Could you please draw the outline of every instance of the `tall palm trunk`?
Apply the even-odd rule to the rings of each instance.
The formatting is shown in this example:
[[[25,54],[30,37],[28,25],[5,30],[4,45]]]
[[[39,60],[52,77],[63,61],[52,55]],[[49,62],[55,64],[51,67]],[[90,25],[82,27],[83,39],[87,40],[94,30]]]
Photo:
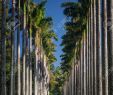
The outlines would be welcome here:
[[[88,27],[89,23],[89,15],[87,15],[87,25],[86,38],[86,70],[87,74],[86,79],[87,77],[86,82],[87,80],[86,84],[87,82],[86,87],[87,85],[86,90],[87,90],[86,95],[88,95],[89,91],[89,87],[88,89],[89,83],[88,84],[89,80],[89,59],[88,61],[89,57],[88,59],[89,55],[89,46],[88,48],[89,42],[88,37],[89,29],[89,25]]]
[[[78,62],[78,95],[80,95],[80,59]],[[74,72],[73,73],[74,75]],[[72,82],[72,84],[73,84],[73,83]],[[73,93],[73,95],[74,95],[74,94]]]
[[[78,93],[77,88],[77,61],[75,64],[75,95],[77,95],[77,91]]]
[[[83,64],[83,68],[84,72],[83,70],[84,76],[84,95],[86,95],[86,35],[84,30],[83,39],[83,53],[84,51],[83,56],[84,57],[83,60],[84,58]]]
[[[17,36],[17,58],[18,62],[17,62],[18,76],[18,88],[17,86],[18,90],[17,91],[18,95],[21,95],[21,70],[20,57],[20,26],[18,27]],[[20,0],[18,2],[18,11],[19,19],[18,20],[20,25]]]
[[[73,78],[74,77],[73,74],[75,74],[73,73],[73,67],[72,67],[72,79],[71,79],[71,84],[72,84],[71,88],[72,87],[72,95],[73,95],[73,91],[75,91],[73,90],[73,82],[75,82],[73,81]],[[72,65],[73,66],[73,65]]]
[[[112,26],[113,28],[112,24],[113,26],[111,17],[112,11],[111,5],[113,5],[110,3],[113,3],[112,0],[107,0],[107,22],[108,26],[107,24],[107,29],[108,33],[107,31],[108,35],[108,40],[107,38],[108,42],[108,61],[109,67],[108,65],[109,72],[108,70],[109,76],[108,77],[109,81],[108,85],[109,87],[108,88],[109,92],[108,90],[109,94],[110,95],[113,93],[112,79],[112,71],[113,65],[112,64],[113,62],[112,57],[113,59],[112,55],[112,51],[111,53],[112,49],[112,34],[111,36],[112,32]],[[110,23],[110,24],[109,25],[109,23]]]
[[[40,64],[41,60],[41,44],[40,33],[38,32],[40,32],[39,30],[36,34],[35,41],[35,58],[36,56],[35,61],[36,59],[34,70],[35,68],[35,79],[34,83],[35,83],[34,87],[35,93],[34,91],[35,95],[40,95],[41,87],[40,77],[42,76],[40,76],[41,72],[41,68],[40,70],[41,66],[41,62]]]
[[[29,73],[29,79],[30,77],[29,84],[29,94],[32,95],[32,54],[31,56],[32,52],[32,35],[31,31],[32,33],[31,29],[29,30],[29,53],[30,63],[29,70],[30,68]],[[31,23],[30,21],[29,25],[30,23],[30,27],[31,28]],[[30,19],[30,18],[29,17],[29,19]]]
[[[90,57],[91,55],[90,62],[91,60],[90,64],[91,72],[90,70],[91,74],[90,72],[91,75],[91,79],[90,77],[91,83],[91,95],[93,95],[94,91],[94,83],[93,85],[94,79],[94,72],[93,74],[94,70],[94,61],[93,57],[94,59],[93,53],[94,55],[94,50],[93,52],[94,48],[93,35],[94,31],[92,30],[94,30],[93,25],[94,21],[93,23],[93,0],[91,0],[91,11],[90,9],[91,13],[91,17],[90,22],[91,20],[90,25],[91,25],[90,29],[91,27],[90,31],[91,35],[90,37],[91,43],[90,44],[91,46],[90,53],[91,51],[90,55],[91,53]]]
[[[63,95],[66,95],[67,88],[66,90],[67,86],[67,82],[66,84],[67,80],[66,82],[65,80],[64,91]]]
[[[29,59],[25,61],[27,61],[26,64],[27,62],[26,67],[26,94],[28,95],[32,94],[32,81],[31,83],[32,79],[32,66],[31,62],[32,64],[31,57],[31,51],[32,45],[32,41],[31,37],[32,39],[31,30],[31,18],[32,20],[30,13],[29,15],[30,11],[30,6],[29,8],[30,4],[30,0],[25,1],[27,2],[26,12],[27,24],[27,36],[26,41],[27,55],[27,59]]]
[[[69,75],[68,82],[68,94],[71,95],[70,88],[71,90],[70,83],[70,77]]]
[[[94,21],[93,25],[94,37],[93,35],[94,39],[94,95],[97,95],[97,67],[96,69],[97,61],[97,43],[96,45],[97,41],[97,38],[96,40],[97,36],[96,33],[97,35],[96,30],[96,0],[93,0],[93,23]]]
[[[26,54],[25,56],[26,52],[26,37],[25,39],[26,35],[26,11],[25,2],[27,1],[24,0],[23,3],[23,40],[22,45],[23,49],[22,54],[23,52],[22,57],[22,61],[23,61],[22,65],[23,63],[22,68],[22,77],[23,75],[22,79],[23,77],[22,82],[22,95],[25,95],[25,91],[26,93],[25,88],[25,71],[26,67],[25,69],[26,58]]]
[[[81,67],[81,95],[85,94],[84,93],[83,91],[84,87],[83,89],[83,82],[84,84],[83,79],[83,39],[81,42],[81,56],[80,54],[81,58],[80,60],[82,61],[80,61]],[[75,72],[76,72],[76,71],[75,70]],[[76,75],[76,77],[77,77],[77,76]],[[75,85],[75,87],[76,87],[76,86]]]
[[[74,62],[73,67],[73,95],[75,95],[75,59],[74,57],[74,61],[73,64]]]
[[[104,87],[103,92],[104,95],[108,95],[108,45],[107,40],[108,42],[107,38],[108,39],[107,35],[108,36],[107,32],[108,34],[107,29],[107,1],[106,0],[102,0],[102,7],[103,17],[103,21],[102,19],[103,23],[102,22],[103,26],[103,34],[102,32],[103,36],[102,34],[103,42],[103,63],[102,61],[103,65],[102,68],[103,66],[103,77],[104,75],[103,84],[103,89]]]
[[[26,84],[26,95],[30,94],[29,93],[29,59],[28,46],[28,29],[26,32],[26,65],[25,63],[26,67],[25,65],[26,71],[25,70],[26,79],[25,77],[26,82],[25,80]]]
[[[32,54],[31,56],[32,52],[32,32],[31,27],[32,29],[31,24],[32,24],[31,21],[31,14],[28,18],[29,24],[28,22],[29,26],[29,95],[32,95]],[[28,6],[28,12],[30,12],[29,5]],[[30,4],[30,0],[29,3],[27,4]]]
[[[12,10],[13,24],[12,37],[12,57],[11,70],[11,82],[10,87],[11,85],[10,90],[11,88],[10,93],[10,95],[14,95],[15,94],[14,92],[15,88],[14,90],[15,81],[14,83],[15,78],[14,80],[14,72],[15,74],[14,69],[15,65],[14,67],[15,63],[15,39],[14,41],[15,35],[15,0],[12,0]]]
[[[78,91],[79,84],[78,75],[78,63],[77,61],[76,70],[76,77],[77,75],[76,80],[76,95],[80,95],[78,93],[79,89]]]
[[[35,63],[34,68],[35,72],[34,75],[35,73],[34,78],[35,76],[34,81],[34,95],[40,95],[39,89],[41,89],[37,87],[39,86],[40,88],[39,83],[40,74],[39,76],[40,69],[40,53],[41,51],[39,47],[40,43],[40,41],[39,30],[36,34],[35,39]],[[37,41],[38,41],[38,42],[37,43]]]
[[[29,56],[29,45],[28,47],[29,40],[29,36],[28,38],[29,34],[29,29],[28,25],[29,27],[28,23],[29,24],[28,20],[29,22],[28,18],[28,14],[29,16],[28,11],[28,3],[29,5],[28,0],[26,2],[26,62],[25,66],[26,68],[25,72],[26,78],[25,77],[26,81],[25,80],[26,84],[26,95],[29,95],[29,61],[30,63]]]
[[[89,15],[87,17],[87,95],[89,94]],[[89,12],[87,13],[89,14]]]
[[[38,48],[36,48],[35,53],[35,64],[34,67],[35,71],[34,75],[35,73],[34,78],[34,95],[37,95],[38,91],[37,86],[37,82],[38,78],[37,80],[38,67]]]
[[[71,83],[72,80],[71,79],[72,75],[70,70],[69,82],[69,94],[72,95]]]
[[[91,95],[91,8],[90,6],[89,13],[89,38],[88,36],[89,42],[89,65],[88,63],[89,67],[89,95]]]
[[[112,72],[110,72],[111,76],[110,74],[111,78],[110,81],[111,81],[110,85],[111,83],[110,91],[113,95],[113,0],[111,0],[110,5],[110,11],[111,19],[110,17],[111,21],[111,25],[110,28],[111,26],[110,30],[111,28],[110,33],[110,38],[111,42],[110,40],[111,44],[110,42],[111,46],[111,50],[112,54],[111,52],[112,56],[111,59],[112,57],[112,59],[110,63],[111,67],[110,71]]]
[[[79,61],[80,59],[79,66],[79,82],[80,80],[79,89],[79,94],[81,95],[81,47],[80,50],[80,57]],[[75,77],[75,69],[76,59],[74,57],[74,95],[76,94],[75,91],[76,87],[75,82],[76,75]]]
[[[5,40],[6,42],[5,36],[6,38],[5,33],[6,29],[5,31],[6,17],[6,0],[2,0],[2,22],[1,33],[2,37],[1,35],[2,43],[1,41],[2,49],[2,54],[1,52],[2,56],[1,54],[2,62],[2,89],[0,93],[2,94],[0,95],[6,95],[6,44]]]
[[[79,95],[81,94],[81,90],[80,92],[81,88],[80,85],[81,87],[81,79],[80,81],[81,77],[81,73],[80,62],[80,58],[79,61],[78,65],[79,67],[78,66],[79,70],[79,75],[78,79],[79,81],[78,94]],[[74,76],[74,70],[73,72],[73,76]],[[73,89],[74,91],[74,86]],[[75,95],[74,93],[73,95]],[[75,78],[73,78],[73,79],[74,79]],[[74,82],[73,81],[73,83],[74,83]]]
[[[99,80],[98,78],[99,84],[99,95],[103,95],[102,90],[102,54],[101,56],[102,52],[102,50],[101,41],[102,43],[101,38],[101,4],[100,0],[97,0],[97,30],[98,38],[97,36],[98,40],[98,44],[97,48],[98,52],[97,57],[98,55],[98,60],[97,58],[98,62],[97,63],[99,67],[98,66],[99,70],[99,78],[98,76]]]

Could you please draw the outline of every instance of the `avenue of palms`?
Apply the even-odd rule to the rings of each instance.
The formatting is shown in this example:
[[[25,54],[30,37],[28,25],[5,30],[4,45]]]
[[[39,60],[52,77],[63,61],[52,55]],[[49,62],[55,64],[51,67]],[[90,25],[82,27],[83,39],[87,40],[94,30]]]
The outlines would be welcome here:
[[[79,0],[74,2],[70,1],[66,1],[59,6],[63,9],[62,13],[66,18],[64,25],[64,29],[65,33],[62,37],[61,47],[63,52],[60,56],[61,60],[60,66],[55,67],[54,65],[57,60],[55,54],[57,45],[54,43],[58,41],[57,33],[55,33],[54,27],[53,18],[46,15],[46,4],[49,0],[36,0],[38,1],[30,0],[0,0],[0,95],[113,95],[113,0]],[[63,32],[62,30],[57,32]]]

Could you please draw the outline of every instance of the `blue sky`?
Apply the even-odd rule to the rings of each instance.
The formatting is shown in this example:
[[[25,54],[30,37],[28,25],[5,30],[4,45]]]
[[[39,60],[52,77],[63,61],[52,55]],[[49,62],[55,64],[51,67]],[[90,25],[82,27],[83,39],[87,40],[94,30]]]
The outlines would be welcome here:
[[[63,2],[70,1],[78,1],[76,0],[48,0],[47,4],[46,5],[46,14],[47,16],[51,16],[53,18],[54,28],[55,31],[58,36],[58,42],[55,42],[55,43],[57,46],[56,50],[55,55],[57,59],[57,62],[54,63],[55,66],[59,66],[61,61],[60,55],[62,54],[62,49],[61,51],[62,47],[60,46],[62,39],[61,40],[62,35],[66,32],[65,31],[63,27],[64,21],[65,23],[65,18],[63,14],[63,8],[62,10],[61,5]]]

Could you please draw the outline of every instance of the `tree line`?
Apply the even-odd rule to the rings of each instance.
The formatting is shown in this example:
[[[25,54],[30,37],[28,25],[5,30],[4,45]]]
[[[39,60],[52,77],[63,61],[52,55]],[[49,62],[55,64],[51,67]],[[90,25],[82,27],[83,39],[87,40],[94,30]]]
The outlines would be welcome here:
[[[0,0],[0,95],[49,95],[49,89],[51,76],[50,75],[53,64],[52,63],[56,61],[54,54],[56,46],[53,41],[58,39],[53,29],[53,22],[51,17],[46,17],[46,12],[45,5],[47,1],[46,0],[38,2],[35,2],[31,0]]]
[[[58,94],[61,95],[112,95],[113,93],[113,55],[113,49],[112,51],[113,43],[113,26],[112,28],[113,22],[113,0],[80,0],[77,2],[66,2],[62,4],[62,6],[64,10],[63,12],[67,19],[64,26],[66,32],[62,37],[62,42],[61,46],[63,46],[63,50],[62,48],[63,53],[61,56],[62,60],[60,70],[61,70],[61,74],[59,75],[61,79],[58,80],[59,84],[59,86],[62,89],[58,91],[62,94]]]

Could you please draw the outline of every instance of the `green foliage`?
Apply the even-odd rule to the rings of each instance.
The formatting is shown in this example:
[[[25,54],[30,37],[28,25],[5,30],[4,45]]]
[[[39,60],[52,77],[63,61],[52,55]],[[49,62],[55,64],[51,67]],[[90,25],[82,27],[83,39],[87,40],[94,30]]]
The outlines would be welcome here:
[[[64,3],[61,5],[64,9],[64,15],[68,18],[67,22],[66,22],[64,27],[66,31],[66,32],[62,37],[62,41],[61,46],[63,46],[63,50],[62,48],[63,54],[61,56],[61,67],[56,69],[54,74],[55,80],[56,78],[55,82],[56,81],[51,91],[51,92],[55,94],[49,94],[52,95],[62,95],[62,87],[64,83],[64,82],[67,78],[69,76],[70,70],[72,66],[73,60],[74,58],[79,59],[80,54],[81,42],[84,31],[85,33],[86,26],[86,22],[87,12],[90,4],[90,0],[89,1],[89,3],[87,4],[85,3],[89,0],[82,0],[82,2],[76,2],[78,3],[72,2],[68,2]],[[84,9],[84,13],[83,11]],[[87,5],[89,6],[86,6]]]
[[[57,36],[54,31],[52,27],[53,27],[53,22],[51,17],[46,17],[45,13],[46,9],[45,11],[45,5],[47,1],[42,1],[38,4],[35,3],[31,1],[30,1],[27,6],[27,2],[24,1],[24,4],[22,4],[21,9],[23,13],[23,9],[25,14],[26,12],[26,19],[27,29],[28,27],[30,32],[29,37],[32,36],[33,40],[32,39],[33,43],[32,44],[36,46],[34,47],[42,47],[45,53],[48,60],[47,59],[48,67],[50,66],[50,70],[51,70],[50,72],[51,74],[54,69],[53,64],[51,64],[57,60],[54,54],[56,46],[54,43],[54,40],[57,41]],[[10,49],[11,43],[11,39],[8,41],[6,41],[7,53],[7,62],[6,66],[7,80],[7,85],[9,85],[10,81],[10,74],[11,70],[10,72],[11,64],[11,47]],[[9,10],[9,14],[7,19],[7,23],[8,21],[12,21],[13,22],[14,20],[11,14],[12,14],[12,6]],[[18,12],[19,12],[18,8],[18,4],[16,2],[16,7],[15,12],[16,16],[15,17],[18,21],[19,17]],[[24,31],[23,26],[23,20],[21,24],[22,31],[23,29]],[[32,56],[34,57],[35,53],[34,50],[31,55]],[[11,32],[9,32],[9,29],[8,32],[6,33],[7,37]],[[54,84],[55,84],[56,81],[52,80],[51,83]],[[33,68],[34,66],[34,62],[32,62]],[[54,79],[54,76],[50,76],[53,77],[50,79]],[[33,75],[34,73],[34,68],[33,70]],[[23,2],[22,0],[21,3],[23,3]],[[8,86],[7,86],[8,88],[10,87]],[[34,58],[33,60],[35,60]],[[15,77],[17,77],[16,75]]]
[[[62,86],[64,79],[64,75],[61,69],[61,67],[57,67],[54,71],[55,72],[51,73],[50,86],[50,95],[62,95]]]
[[[73,58],[79,59],[78,58],[80,57],[78,57],[80,54],[81,41],[83,33],[84,32],[85,32],[87,20],[86,17],[87,19],[87,12],[90,4],[90,0],[89,0],[88,4],[88,6],[84,5],[84,2],[85,4],[88,0],[86,1],[87,0],[83,0],[80,2],[67,2],[62,4],[62,6],[64,9],[64,15],[69,18],[67,22],[66,22],[64,27],[66,31],[66,32],[62,37],[62,42],[61,46],[63,46],[62,52],[63,50],[64,54],[61,55],[62,60],[61,65],[61,69],[62,67],[63,72],[69,72],[69,69],[71,69],[71,65]],[[84,13],[83,11],[84,9]]]
[[[53,24],[52,19],[51,17],[46,17],[45,14],[45,7],[46,1],[42,1],[41,3],[37,5],[33,3],[31,3],[31,7],[29,8],[34,7],[30,10],[31,12],[31,16],[30,14],[31,20],[31,28],[33,29],[31,29],[33,37],[35,37],[35,42],[34,42],[36,47],[39,47],[42,43],[42,46],[45,52],[47,57],[48,57],[48,63],[50,64],[54,62],[55,60],[56,62],[56,59],[54,55],[55,49],[56,47],[54,43],[53,44],[53,40],[57,40],[57,37],[53,29],[52,28]]]

